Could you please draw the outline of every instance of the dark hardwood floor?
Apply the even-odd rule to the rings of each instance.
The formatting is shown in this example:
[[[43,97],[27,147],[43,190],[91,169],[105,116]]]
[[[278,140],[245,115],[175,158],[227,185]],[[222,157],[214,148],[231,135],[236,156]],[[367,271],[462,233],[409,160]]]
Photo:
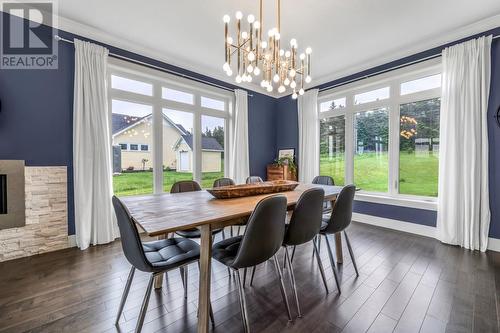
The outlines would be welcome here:
[[[500,253],[490,252],[485,254],[443,245],[435,240],[380,228],[353,223],[349,230],[360,273],[357,279],[344,243],[344,263],[341,269],[342,295],[337,292],[323,240],[321,252],[331,293],[326,296],[316,263],[312,258],[312,245],[297,247],[294,264],[303,317],[288,323],[272,263],[261,264],[257,269],[253,287],[246,287],[250,324],[253,332],[456,332],[499,332]],[[114,319],[130,266],[123,256],[119,242],[108,245],[94,247],[82,252],[74,248],[18,260],[0,263],[0,332],[128,332],[133,330],[147,283],[147,274],[136,273],[119,327],[114,327]],[[183,289],[178,270],[170,272],[162,290],[153,292],[142,332],[195,332],[197,323],[198,267],[191,264],[189,272],[189,289],[187,301],[183,296]],[[212,297],[216,332],[243,332],[235,279],[229,277],[225,267],[213,262]],[[290,288],[288,294],[293,314],[297,313]],[[285,285],[289,287],[287,271]]]

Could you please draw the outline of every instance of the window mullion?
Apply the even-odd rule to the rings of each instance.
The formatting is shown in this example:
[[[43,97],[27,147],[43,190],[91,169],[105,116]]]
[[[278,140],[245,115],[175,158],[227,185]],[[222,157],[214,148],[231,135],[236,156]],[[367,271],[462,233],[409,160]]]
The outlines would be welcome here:
[[[201,184],[202,176],[202,139],[201,116],[201,112],[200,108],[201,102],[201,98],[199,94],[195,94],[195,105],[198,111],[194,112],[193,135],[193,179]]]
[[[347,95],[346,99],[347,103],[345,117],[345,184],[354,184],[354,113],[351,106],[353,105],[354,101],[354,95],[351,93]]]
[[[153,106],[153,139],[152,143],[153,169],[153,191],[156,195],[163,192],[163,121],[161,102],[161,85],[155,84],[153,88],[154,103]]]

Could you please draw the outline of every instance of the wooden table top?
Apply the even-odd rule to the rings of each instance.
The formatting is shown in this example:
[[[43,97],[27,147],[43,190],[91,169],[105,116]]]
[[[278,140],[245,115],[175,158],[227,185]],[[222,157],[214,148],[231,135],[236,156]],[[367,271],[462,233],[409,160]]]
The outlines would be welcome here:
[[[198,191],[172,194],[168,193],[124,197],[120,198],[136,221],[149,236],[155,236],[208,224],[213,224],[249,216],[259,201],[268,195],[262,195],[231,199],[216,199],[206,191]],[[325,200],[335,200],[342,187],[338,186],[328,186],[312,184],[301,184],[293,191],[278,193],[286,196],[289,208],[294,206],[302,193],[306,190],[312,188],[323,188],[325,192]]]

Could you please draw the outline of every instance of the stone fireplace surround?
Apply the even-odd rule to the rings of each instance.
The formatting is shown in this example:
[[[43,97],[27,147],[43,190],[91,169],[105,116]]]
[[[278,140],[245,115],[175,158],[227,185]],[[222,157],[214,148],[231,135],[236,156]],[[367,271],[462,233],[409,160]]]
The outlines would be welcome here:
[[[25,167],[25,209],[26,215],[25,226],[0,230],[0,262],[17,258],[53,251],[70,247],[68,239],[67,187],[67,167],[63,166],[53,167]]]

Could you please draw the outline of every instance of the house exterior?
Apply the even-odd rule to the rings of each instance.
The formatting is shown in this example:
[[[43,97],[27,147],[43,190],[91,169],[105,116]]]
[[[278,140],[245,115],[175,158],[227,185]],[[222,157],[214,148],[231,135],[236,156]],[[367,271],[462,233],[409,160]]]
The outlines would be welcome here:
[[[113,165],[120,165],[120,170],[148,170],[153,167],[152,144],[152,115],[141,117],[133,117],[128,115],[112,113],[112,145],[120,147],[121,155],[120,161],[114,161]],[[180,172],[193,172],[193,135],[181,125],[174,123],[171,119],[164,115],[163,124],[163,164],[164,168],[168,168]],[[224,149],[214,137],[202,137],[202,172],[218,172],[222,171],[222,162]]]

